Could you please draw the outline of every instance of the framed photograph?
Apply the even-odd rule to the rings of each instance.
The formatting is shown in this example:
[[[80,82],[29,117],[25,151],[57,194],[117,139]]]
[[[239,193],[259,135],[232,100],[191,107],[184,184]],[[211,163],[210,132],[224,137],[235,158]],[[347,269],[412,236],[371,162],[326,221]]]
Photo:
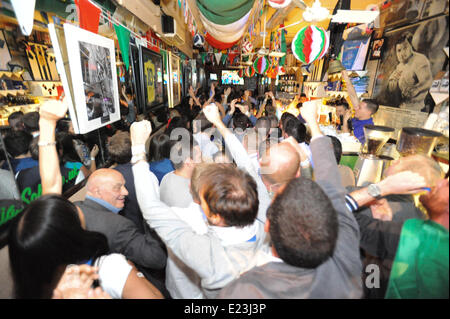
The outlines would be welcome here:
[[[74,105],[80,133],[83,134],[107,125],[116,121],[120,120],[120,112],[114,41],[99,35],[74,26],[66,23],[64,26],[64,31],[67,48],[71,79],[73,89]]]
[[[2,70],[9,71],[8,64],[11,60],[11,56],[10,52],[3,30],[0,30],[0,70]]]
[[[421,0],[399,0],[397,1],[392,1],[390,6],[385,9],[381,10],[380,15],[380,25],[386,26],[386,30],[388,30],[410,24],[416,22],[421,18],[422,10],[424,6],[425,1]]]
[[[448,26],[449,22],[447,16],[438,16],[409,26],[393,30],[385,33],[384,53],[381,57],[374,90],[374,96],[381,105],[396,107],[417,111],[425,110],[425,99],[437,74],[444,69],[448,62],[448,58],[443,49],[448,43],[449,33]]]
[[[384,43],[385,42],[385,38],[379,38],[381,39],[376,39],[372,41],[370,56],[369,60],[376,60],[381,59],[382,52]]]
[[[140,85],[141,89],[141,103],[146,111],[157,106],[163,105],[165,101],[164,96],[164,85],[163,76],[164,70],[163,63],[163,59],[161,55],[145,47],[141,46],[139,48]]]
[[[135,104],[137,108],[137,113],[140,114],[144,113],[145,110],[143,105],[144,98],[142,95],[141,86],[141,82],[140,77],[141,73],[139,65],[139,48],[137,44],[130,43],[130,55],[129,53],[130,59],[130,64],[132,72],[132,81],[133,89],[135,96]]]
[[[344,67],[348,70],[355,71],[359,71],[364,70],[366,60],[371,38],[371,33],[366,33],[367,25],[363,24],[350,28],[346,29],[343,33],[343,39],[344,41],[341,49],[342,59],[341,61]]]
[[[175,106],[181,102],[182,93],[181,88],[181,78],[180,65],[180,61],[179,57],[173,54],[170,54],[170,77],[172,88],[172,105],[170,105],[170,107],[174,107]]]
[[[449,1],[447,0],[426,0],[423,6],[422,14],[420,20],[425,19],[439,14],[446,13],[448,14],[449,5]]]

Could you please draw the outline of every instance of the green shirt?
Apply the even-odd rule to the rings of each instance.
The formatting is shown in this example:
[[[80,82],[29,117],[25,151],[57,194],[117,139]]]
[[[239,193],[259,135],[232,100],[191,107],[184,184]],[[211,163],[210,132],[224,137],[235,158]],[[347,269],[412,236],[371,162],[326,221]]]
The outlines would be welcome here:
[[[406,221],[402,229],[400,240],[396,255],[390,276],[389,283],[385,298],[390,299],[426,299],[449,298],[449,231],[438,223],[428,220],[411,219]]]

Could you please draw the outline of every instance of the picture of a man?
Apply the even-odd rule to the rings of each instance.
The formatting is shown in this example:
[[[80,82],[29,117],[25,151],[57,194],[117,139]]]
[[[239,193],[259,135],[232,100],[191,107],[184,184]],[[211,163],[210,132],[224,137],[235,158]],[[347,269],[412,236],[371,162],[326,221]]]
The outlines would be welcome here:
[[[409,32],[406,32],[396,41],[395,50],[399,64],[389,78],[388,89],[391,93],[399,95],[401,101],[402,101],[398,107],[419,111],[424,107],[424,101],[428,91],[431,86],[433,80],[431,70],[430,63],[426,56],[420,53],[414,51],[411,43],[413,35]]]

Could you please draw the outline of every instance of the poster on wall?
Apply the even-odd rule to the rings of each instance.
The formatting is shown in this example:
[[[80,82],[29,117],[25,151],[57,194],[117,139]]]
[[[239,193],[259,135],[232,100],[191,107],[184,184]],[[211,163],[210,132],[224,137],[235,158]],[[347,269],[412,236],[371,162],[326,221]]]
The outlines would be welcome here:
[[[343,37],[344,41],[341,50],[341,54],[342,56],[341,61],[344,67],[348,70],[359,71],[364,70],[365,63],[370,43],[371,36],[372,34],[366,32],[367,28],[367,24],[363,24],[345,30],[343,33]]]
[[[443,67],[448,64],[446,55],[443,48],[448,45],[449,32],[448,27],[449,22],[447,16],[440,16],[405,27],[393,30],[385,33],[385,45],[378,72],[374,90],[374,95],[380,104],[388,106],[418,111],[425,111],[425,100],[434,78]]]
[[[175,106],[181,102],[181,83],[180,64],[180,58],[172,54],[170,56],[170,66],[171,74],[170,76],[172,84],[172,103],[171,107]]]
[[[377,60],[381,58],[383,47],[385,40],[384,38],[379,38],[381,39],[376,39],[372,41],[370,57],[369,60]]]
[[[116,70],[116,65],[114,45],[114,41],[69,24],[64,24],[64,35],[66,48],[67,60],[70,72],[64,75],[71,79],[63,81],[64,88],[65,92],[71,92],[72,98],[72,111],[69,103],[69,110],[71,114],[72,121],[77,121],[78,133],[83,134],[120,120],[119,96]],[[58,71],[62,78],[61,69],[61,63]]]
[[[3,30],[0,30],[0,70],[2,70],[9,71],[8,64],[11,60],[11,56],[5,36]]]
[[[421,0],[399,0],[395,1],[392,1],[386,9],[382,9],[380,13],[380,25],[384,25],[387,30],[391,29],[405,25],[411,24],[419,20],[421,16],[424,6],[425,1]]]
[[[139,47],[140,75],[141,73],[140,82],[142,103],[145,108],[148,109],[164,104],[164,88],[163,75],[164,71],[163,64],[163,59],[161,55],[152,51],[145,47],[141,46]]]

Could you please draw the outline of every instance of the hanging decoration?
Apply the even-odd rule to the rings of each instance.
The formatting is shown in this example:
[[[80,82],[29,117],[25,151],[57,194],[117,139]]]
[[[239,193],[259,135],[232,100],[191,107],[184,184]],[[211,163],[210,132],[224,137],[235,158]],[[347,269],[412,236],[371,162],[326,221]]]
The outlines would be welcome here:
[[[253,67],[257,73],[261,74],[265,74],[267,71],[269,67],[270,63],[268,59],[264,56],[256,58],[253,64]]]
[[[214,53],[216,63],[218,64],[216,65],[220,65],[222,54],[223,53]]]
[[[242,46],[242,53],[247,54],[252,52],[253,50],[253,46],[250,40],[250,39],[247,38],[244,42]]]
[[[197,6],[200,12],[207,20],[216,24],[223,25],[228,25],[233,23],[239,20],[247,14],[252,8],[255,0],[197,0]]]
[[[238,70],[238,73],[239,77],[243,78],[244,76],[244,69],[242,68]]]
[[[94,33],[98,33],[98,29],[99,25],[100,17],[102,10],[93,4],[88,0],[75,0],[78,15],[79,23],[80,27],[84,29]]]
[[[222,50],[228,49],[234,46],[237,42],[237,41],[230,43],[228,43],[222,42],[216,39],[208,33],[206,33],[205,40],[213,47],[217,49]]]
[[[292,42],[292,50],[295,57],[299,60],[305,64],[309,64],[318,59],[321,59],[326,53],[328,49],[329,45],[329,40],[328,36],[326,32],[323,28],[311,25],[301,29],[294,38]]]
[[[254,68],[252,67],[254,66],[250,66],[246,68],[244,74],[247,77],[252,77],[254,76],[256,72]]]
[[[121,25],[118,25],[114,24],[114,28],[118,39],[120,51],[121,51],[122,59],[125,65],[127,70],[129,69],[129,51],[130,35],[130,31]]]
[[[196,48],[201,48],[203,47],[205,43],[205,39],[202,35],[197,33],[194,37],[193,39],[193,43]]]
[[[10,0],[13,7],[14,12],[19,23],[20,28],[21,32],[24,36],[29,36],[33,30],[34,20],[34,13],[36,0],[22,1],[24,0]]]
[[[270,6],[276,9],[279,9],[287,7],[291,2],[291,0],[269,0],[268,2]]]

